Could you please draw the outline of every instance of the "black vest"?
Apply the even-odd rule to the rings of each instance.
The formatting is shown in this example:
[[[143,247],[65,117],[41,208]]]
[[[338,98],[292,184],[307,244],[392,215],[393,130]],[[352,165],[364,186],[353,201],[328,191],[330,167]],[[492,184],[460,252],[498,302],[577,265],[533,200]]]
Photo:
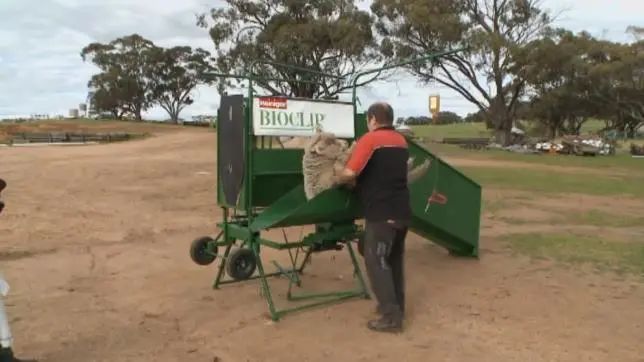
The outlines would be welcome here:
[[[371,221],[401,220],[408,221],[411,217],[411,211],[409,190],[407,184],[407,164],[409,153],[407,148],[398,146],[379,145],[374,151],[366,165],[358,177],[356,188],[363,207],[365,219]],[[384,127],[374,131],[394,130],[394,127]]]

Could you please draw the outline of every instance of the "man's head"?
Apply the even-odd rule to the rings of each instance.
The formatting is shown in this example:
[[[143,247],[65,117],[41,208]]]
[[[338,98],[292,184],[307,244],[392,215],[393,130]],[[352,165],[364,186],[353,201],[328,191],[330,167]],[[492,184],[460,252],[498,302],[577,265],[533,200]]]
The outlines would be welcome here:
[[[392,107],[388,103],[382,102],[378,102],[373,104],[368,108],[367,113],[367,124],[369,131],[382,127],[387,126],[393,126],[394,117],[394,113]]]

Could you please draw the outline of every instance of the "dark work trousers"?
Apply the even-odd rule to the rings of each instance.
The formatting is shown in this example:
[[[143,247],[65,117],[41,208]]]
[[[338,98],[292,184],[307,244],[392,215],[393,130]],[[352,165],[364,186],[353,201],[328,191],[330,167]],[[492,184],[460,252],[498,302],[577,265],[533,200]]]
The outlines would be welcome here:
[[[404,248],[408,225],[404,222],[392,221],[373,222],[367,220],[365,225],[364,248],[365,265],[370,279],[372,290],[376,297],[379,310],[386,318],[402,319],[404,314],[405,299],[404,284]]]

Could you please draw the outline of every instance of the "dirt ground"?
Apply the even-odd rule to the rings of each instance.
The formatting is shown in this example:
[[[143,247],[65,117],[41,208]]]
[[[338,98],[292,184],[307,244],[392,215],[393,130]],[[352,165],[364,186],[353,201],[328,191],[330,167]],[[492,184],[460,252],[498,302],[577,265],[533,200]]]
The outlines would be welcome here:
[[[18,355],[46,361],[204,361],[542,361],[644,361],[644,283],[633,277],[597,273],[581,268],[565,268],[547,261],[537,261],[514,255],[497,238],[505,226],[487,216],[483,219],[481,260],[458,259],[411,233],[408,240],[406,270],[409,314],[404,335],[377,335],[364,327],[373,314],[373,301],[357,300],[289,315],[276,324],[270,321],[256,281],[227,286],[215,291],[211,288],[216,266],[198,267],[188,257],[190,241],[198,236],[215,234],[220,213],[215,203],[215,133],[200,129],[185,129],[174,132],[166,132],[151,138],[119,144],[74,147],[0,148],[0,175],[8,181],[6,213],[0,219],[0,269],[13,287],[7,302]],[[342,288],[351,284],[350,264],[345,252],[316,255],[303,280],[305,289]],[[277,302],[283,305],[286,281],[273,280]],[[262,254],[268,269],[273,259],[285,261],[286,253],[267,251]],[[486,189],[486,197],[503,197],[503,191]],[[298,236],[300,229],[290,230],[292,237]]]

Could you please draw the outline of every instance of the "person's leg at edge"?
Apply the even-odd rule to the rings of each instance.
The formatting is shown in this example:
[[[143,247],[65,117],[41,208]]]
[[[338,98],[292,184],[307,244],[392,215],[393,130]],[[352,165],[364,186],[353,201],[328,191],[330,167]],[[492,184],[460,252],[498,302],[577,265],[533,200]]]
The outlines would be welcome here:
[[[392,268],[395,290],[398,303],[404,318],[405,310],[405,290],[404,267],[404,257],[405,241],[407,233],[407,226],[403,224],[402,228],[396,229],[396,234],[390,257],[390,263]]]
[[[390,261],[390,257],[396,233],[394,228],[389,224],[385,222],[371,222],[367,221],[365,232],[365,246],[364,255],[366,267],[372,289],[376,297],[380,312],[382,313],[382,318],[377,320],[370,321],[368,327],[373,330],[382,331],[397,331],[401,329],[402,325],[402,312],[399,305]]]

